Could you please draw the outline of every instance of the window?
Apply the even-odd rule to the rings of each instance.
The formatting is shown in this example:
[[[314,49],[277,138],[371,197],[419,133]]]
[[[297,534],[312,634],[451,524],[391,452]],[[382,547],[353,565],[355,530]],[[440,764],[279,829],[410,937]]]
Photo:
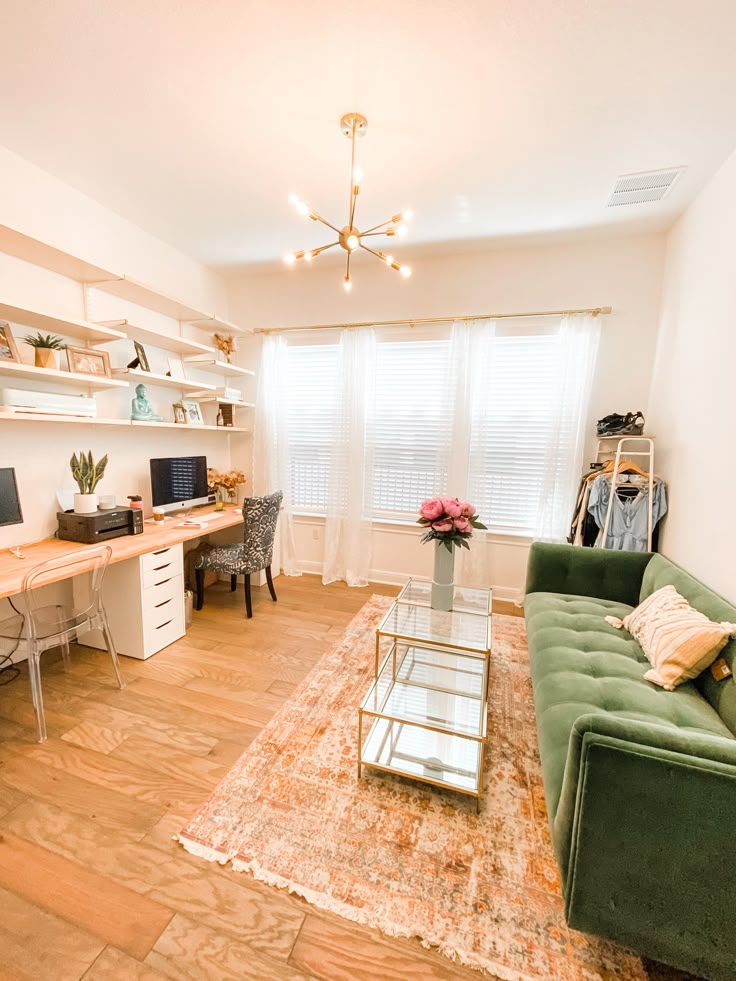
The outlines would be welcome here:
[[[477,507],[482,520],[494,531],[510,534],[529,534],[533,530],[545,478],[545,457],[554,428],[560,353],[559,334],[495,336],[493,351],[493,371],[488,386],[478,393],[471,418],[468,496]],[[447,492],[454,421],[447,394],[450,341],[446,338],[427,340],[381,340],[376,347],[376,395],[373,416],[373,465],[367,494],[375,518],[413,520],[420,500]],[[331,450],[336,429],[335,408],[338,344],[290,344],[288,350],[288,412],[289,474],[292,503],[297,511],[325,514],[327,507]]]

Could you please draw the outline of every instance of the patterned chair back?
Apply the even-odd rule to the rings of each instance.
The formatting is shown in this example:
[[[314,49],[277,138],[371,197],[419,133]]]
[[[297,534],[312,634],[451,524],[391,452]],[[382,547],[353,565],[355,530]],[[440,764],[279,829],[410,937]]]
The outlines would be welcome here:
[[[245,562],[248,568],[262,570],[270,566],[272,562],[276,526],[283,495],[280,490],[271,494],[259,497],[246,497],[243,502]]]

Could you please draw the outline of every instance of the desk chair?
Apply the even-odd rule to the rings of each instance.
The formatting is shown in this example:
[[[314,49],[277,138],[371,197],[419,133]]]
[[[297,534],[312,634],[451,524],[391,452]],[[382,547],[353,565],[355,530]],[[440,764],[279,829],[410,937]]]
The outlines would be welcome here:
[[[11,641],[26,652],[39,742],[45,741],[47,737],[41,685],[40,658],[43,651],[60,646],[65,663],[69,662],[69,641],[77,638],[79,630],[96,629],[101,630],[110,655],[118,684],[121,689],[125,686],[102,601],[102,587],[104,576],[112,551],[108,545],[81,550],[69,556],[40,563],[29,570],[23,580],[22,589],[25,611],[0,622],[0,638]],[[61,580],[87,576],[86,591],[82,581],[75,590],[75,603],[79,601],[82,605],[60,604],[44,604],[44,592],[39,587],[56,583],[62,588]]]
[[[243,503],[244,537],[243,543],[206,546],[195,563],[196,597],[196,610],[202,610],[204,599],[204,574],[206,570],[229,574],[231,578],[231,592],[236,590],[238,575],[243,575],[246,612],[248,618],[252,618],[252,609],[250,576],[264,570],[272,601],[277,601],[272,579],[271,570],[276,524],[283,496],[281,490],[266,496],[245,498]]]

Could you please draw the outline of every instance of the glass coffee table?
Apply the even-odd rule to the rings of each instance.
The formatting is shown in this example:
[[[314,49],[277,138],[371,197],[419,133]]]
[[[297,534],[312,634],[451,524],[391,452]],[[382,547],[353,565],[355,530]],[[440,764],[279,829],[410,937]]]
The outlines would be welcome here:
[[[375,679],[359,709],[359,742],[358,777],[367,766],[473,796],[480,801],[487,725],[487,698],[491,640],[491,590],[456,587],[452,612],[434,611],[430,606],[431,582],[410,579],[388,611],[376,631]]]

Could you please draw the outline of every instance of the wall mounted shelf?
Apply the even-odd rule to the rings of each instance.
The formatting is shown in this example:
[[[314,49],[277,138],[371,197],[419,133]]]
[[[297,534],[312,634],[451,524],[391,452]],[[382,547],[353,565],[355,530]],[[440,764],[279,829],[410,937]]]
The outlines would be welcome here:
[[[199,370],[223,376],[251,377],[255,375],[253,371],[227,362],[215,359],[211,360],[200,360],[195,357],[186,357],[183,362]]]
[[[241,434],[251,432],[246,427],[225,427],[209,425],[199,426],[178,424],[171,422],[134,422],[128,419],[90,418],[44,414],[11,412],[0,412],[0,423],[6,422],[21,423],[50,423],[95,426],[105,426],[159,428],[174,429],[186,431],[190,434],[197,431],[231,433]]]
[[[113,373],[116,378],[126,379],[125,384],[135,385],[148,383],[152,386],[156,386],[173,388],[183,392],[189,392],[196,386],[205,391],[216,392],[216,386],[193,381],[189,379],[180,379],[143,370],[139,368],[132,369],[126,368],[124,369],[114,369]]]
[[[86,341],[93,345],[122,339],[126,336],[112,326],[94,324],[56,316],[49,313],[22,307],[0,299],[0,320],[6,320],[30,329],[48,333],[52,333]]]
[[[126,387],[128,383],[104,376],[65,371],[58,369],[41,368],[18,362],[2,360],[0,364],[0,375],[4,374],[39,381],[44,381],[57,385],[73,386],[77,391],[81,388],[98,389]]]
[[[139,326],[127,320],[101,321],[98,326],[124,332],[121,336],[137,341],[141,344],[159,348],[164,350],[183,355],[209,354],[216,356],[216,349],[208,345],[179,336],[169,335],[151,328]]]
[[[6,225],[0,225],[0,251],[68,278],[81,283],[91,284],[97,281],[113,278],[113,274],[108,270],[87,262],[72,254],[43,242]]]
[[[235,408],[255,408],[255,404],[250,402],[239,400],[233,400],[218,396],[209,396],[205,393],[193,392],[189,393],[190,397],[204,403],[214,403],[230,405]]]

